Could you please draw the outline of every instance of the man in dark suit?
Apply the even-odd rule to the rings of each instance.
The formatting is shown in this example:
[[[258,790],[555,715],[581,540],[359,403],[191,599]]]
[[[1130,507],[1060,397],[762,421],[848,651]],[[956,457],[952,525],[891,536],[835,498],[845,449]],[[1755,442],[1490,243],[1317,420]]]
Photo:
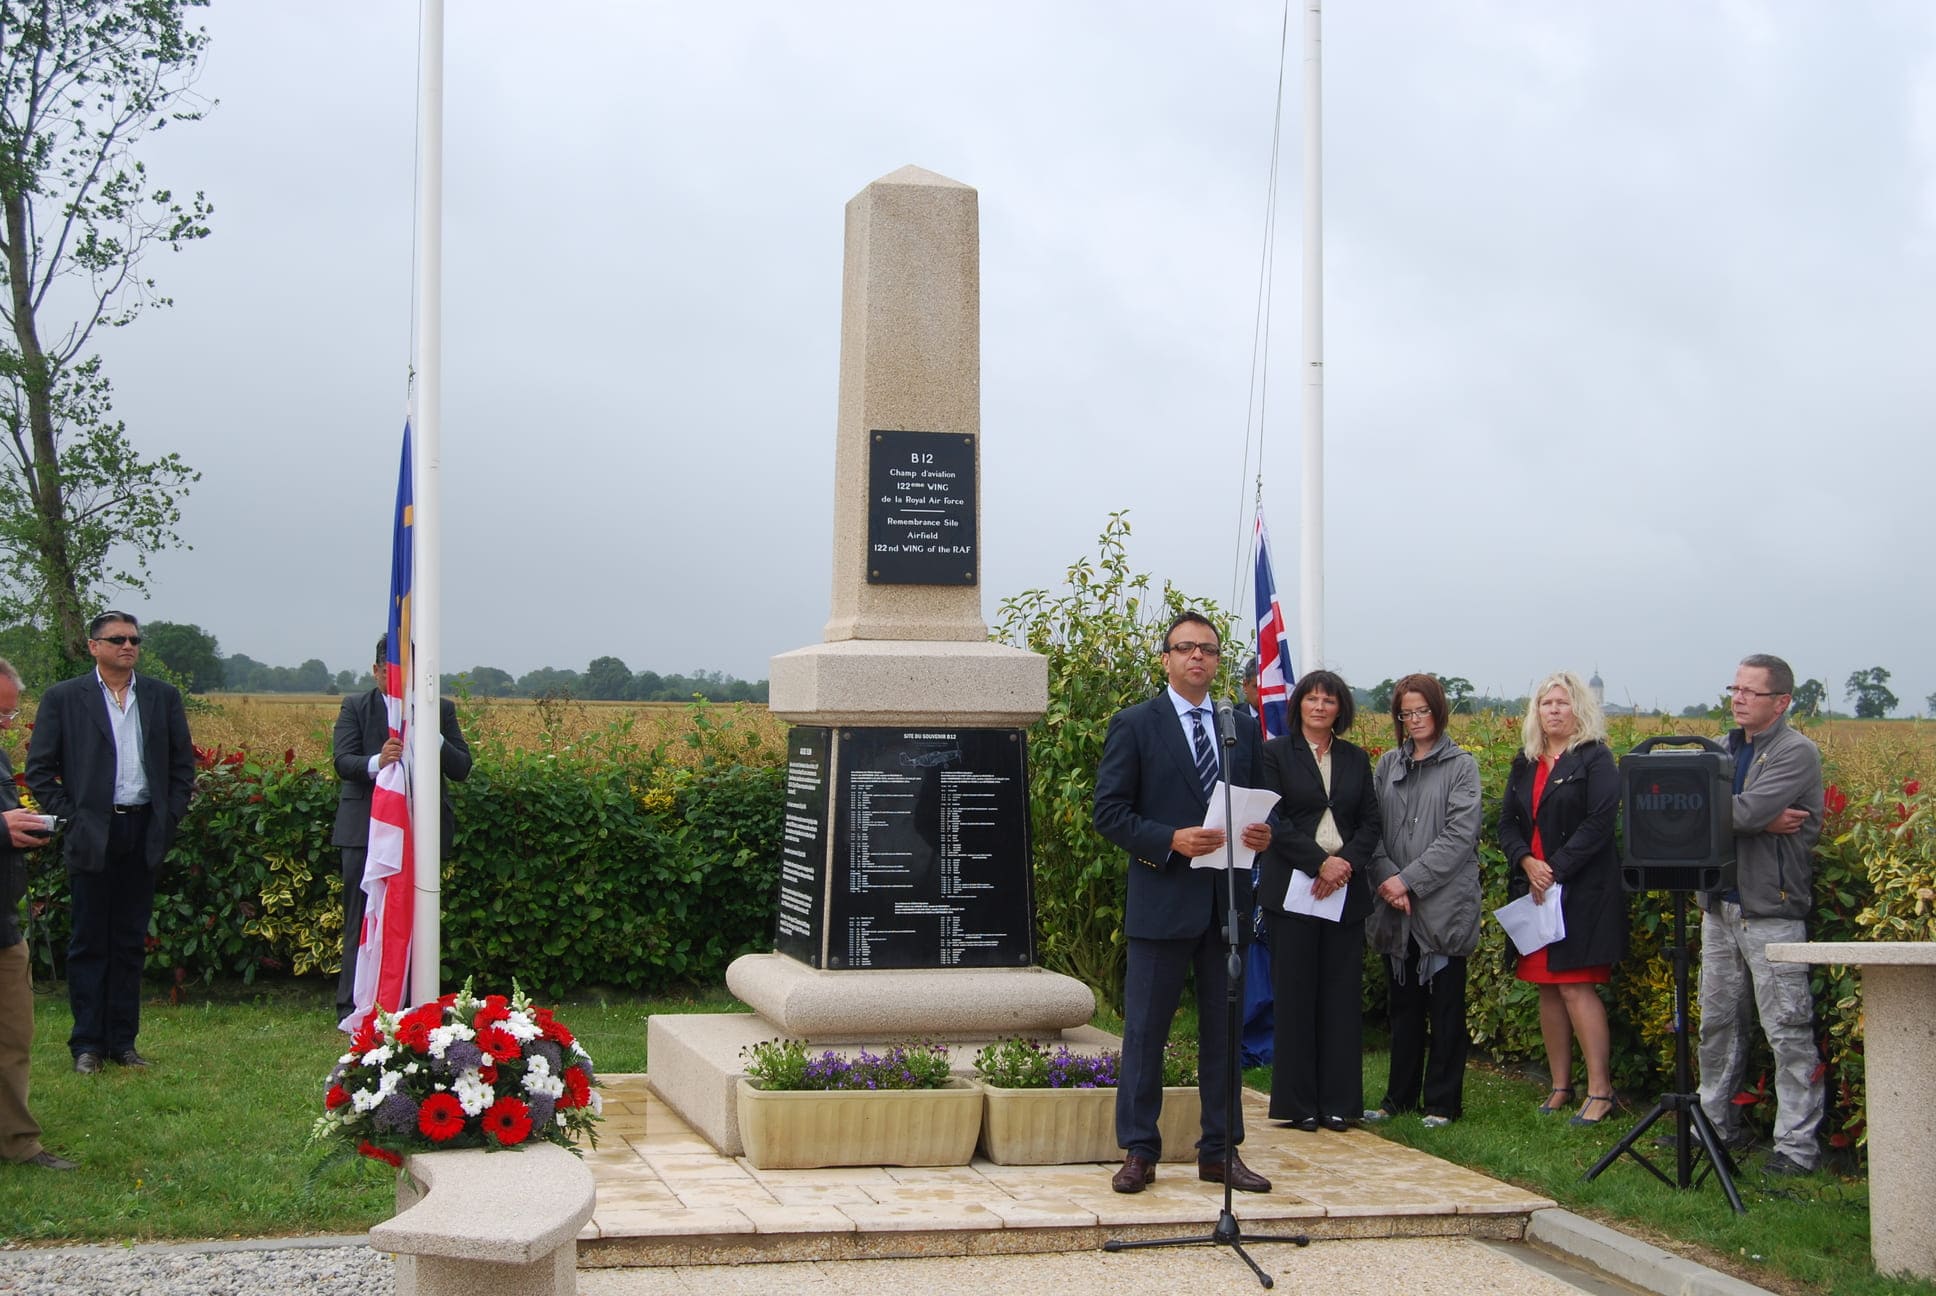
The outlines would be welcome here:
[[[1129,874],[1125,922],[1128,950],[1122,1066],[1117,1096],[1116,1129],[1126,1159],[1111,1181],[1116,1192],[1135,1193],[1151,1182],[1161,1153],[1162,1055],[1187,973],[1194,972],[1199,1019],[1199,1089],[1203,1105],[1197,1167],[1201,1180],[1223,1182],[1225,1150],[1243,1142],[1242,1110],[1230,1111],[1226,1005],[1225,873],[1220,869],[1193,869],[1191,860],[1225,850],[1225,832],[1202,827],[1222,759],[1208,694],[1222,651],[1217,633],[1200,613],[1178,616],[1164,636],[1161,659],[1169,685],[1162,693],[1111,718],[1097,775],[1094,822],[1103,836],[1127,851]],[[1237,746],[1229,754],[1228,781],[1235,786],[1256,787],[1260,779],[1258,734],[1253,726],[1236,725]],[[1233,1157],[1230,1187],[1243,1191],[1268,1192],[1271,1183]],[[1239,931],[1247,936],[1253,898],[1247,870],[1237,878]],[[1241,832],[1245,846],[1261,850],[1271,843],[1268,824],[1249,824]]]
[[[28,787],[43,810],[67,820],[62,847],[70,885],[72,928],[66,971],[74,1022],[69,1044],[76,1072],[93,1075],[107,1060],[138,1069],[148,1063],[136,1050],[143,969],[156,879],[193,792],[196,764],[181,695],[165,682],[135,675],[142,640],[134,616],[109,610],[90,621],[88,645],[96,670],[48,688],[38,710],[25,770]]]
[[[346,1020],[355,1009],[355,974],[365,902],[362,886],[368,844],[371,800],[378,770],[403,759],[403,743],[390,732],[386,694],[381,686],[343,699],[333,734],[333,764],[341,782],[332,843],[342,849],[344,920],[342,965],[336,995],[337,1021]],[[454,818],[446,780],[465,781],[474,760],[460,729],[453,702],[440,698],[441,770],[440,789],[442,858],[448,857],[454,835]],[[381,681],[386,669],[388,634],[377,641],[373,674]]]

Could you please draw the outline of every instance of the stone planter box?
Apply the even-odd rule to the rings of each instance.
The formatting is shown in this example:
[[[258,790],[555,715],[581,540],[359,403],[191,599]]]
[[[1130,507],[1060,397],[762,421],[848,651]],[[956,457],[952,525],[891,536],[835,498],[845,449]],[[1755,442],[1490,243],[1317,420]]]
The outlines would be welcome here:
[[[984,1085],[986,1100],[982,1114],[980,1144],[983,1155],[999,1165],[1055,1165],[1118,1161],[1123,1156],[1115,1137],[1115,1088],[1067,1089],[1013,1089]],[[1166,1087],[1159,1125],[1165,1161],[1184,1161],[1196,1158],[1195,1144],[1200,1136],[1200,1095],[1195,1087]]]
[[[817,1091],[764,1090],[742,1077],[738,1083],[737,1108],[740,1131],[747,1158],[759,1169],[798,1169],[837,1166],[923,1166],[966,1165],[972,1158],[980,1125],[983,1095],[979,1084],[955,1077],[943,1088],[924,1090],[851,1090]]]

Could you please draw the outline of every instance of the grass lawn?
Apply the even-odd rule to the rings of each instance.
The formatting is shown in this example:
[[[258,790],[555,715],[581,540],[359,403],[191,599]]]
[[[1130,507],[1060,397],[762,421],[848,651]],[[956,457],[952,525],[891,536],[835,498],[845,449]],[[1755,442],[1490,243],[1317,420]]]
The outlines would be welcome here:
[[[1798,1293],[1824,1290],[1840,1296],[1936,1296],[1936,1284],[1878,1277],[1870,1263],[1867,1182],[1852,1165],[1786,1181],[1761,1174],[1766,1147],[1747,1154],[1735,1181],[1748,1212],[1737,1216],[1713,1180],[1685,1190],[1668,1187],[1625,1156],[1588,1184],[1583,1174],[1652,1108],[1652,1095],[1593,1128],[1572,1127],[1567,1116],[1541,1116],[1534,1110],[1545,1098],[1545,1084],[1474,1063],[1467,1069],[1464,1118],[1438,1130],[1424,1129],[1419,1115],[1400,1116],[1371,1128],[1380,1135],[1551,1197],[1562,1206],[1772,1290]],[[1370,1106],[1383,1097],[1388,1061],[1381,1051],[1365,1058],[1365,1092]],[[1673,1150],[1652,1148],[1653,1136],[1674,1129],[1666,1117],[1649,1130],[1642,1149],[1670,1178],[1674,1176]],[[1249,1082],[1267,1088],[1268,1070],[1247,1072]]]
[[[84,1162],[76,1174],[0,1165],[0,1243],[26,1241],[239,1237],[360,1232],[390,1213],[392,1172],[359,1158],[315,1174],[322,1152],[306,1145],[326,1074],[345,1042],[331,1020],[332,989],[318,980],[191,989],[188,1004],[146,1003],[139,1046],[155,1063],[145,1074],[113,1067],[92,1078],[72,1074],[65,1043],[70,1023],[64,992],[37,995],[32,1103],[49,1147]],[[1563,1205],[1774,1290],[1857,1296],[1936,1296],[1936,1284],[1880,1278],[1869,1266],[1867,1186],[1862,1178],[1832,1170],[1795,1181],[1761,1176],[1762,1153],[1750,1154],[1737,1182],[1750,1212],[1737,1217],[1713,1183],[1685,1191],[1667,1187],[1625,1158],[1589,1184],[1580,1177],[1645,1111],[1647,1102],[1589,1130],[1536,1114],[1544,1084],[1474,1063],[1467,1074],[1465,1118],[1446,1128],[1426,1131],[1415,1114],[1373,1127],[1377,1133],[1549,1196]],[[605,1073],[645,1070],[645,1018],[653,1013],[733,1011],[739,1007],[722,989],[649,1000],[635,995],[590,993],[554,1005]],[[1374,1104],[1383,1094],[1387,1058],[1371,1051],[1365,1061],[1366,1095]],[[1247,1071],[1247,1083],[1268,1090],[1269,1071]],[[1194,1034],[1195,1023],[1186,1006],[1175,1034]]]
[[[333,1024],[333,991],[319,980],[268,985],[193,987],[184,1006],[156,999],[144,1004],[139,1046],[154,1064],[146,1073],[111,1065],[98,1077],[73,1074],[65,1042],[72,1022],[63,988],[37,996],[31,1103],[47,1147],[83,1162],[74,1174],[0,1164],[0,1241],[242,1237],[363,1231],[392,1212],[392,1171],[360,1157],[313,1175],[324,1152],[305,1143],[320,1106],[323,1079],[347,1042]],[[705,996],[652,1000],[630,995],[587,995],[553,1005],[604,1072],[640,1071],[645,1067],[645,1017],[651,1013],[731,1010],[737,1006],[722,989]]]

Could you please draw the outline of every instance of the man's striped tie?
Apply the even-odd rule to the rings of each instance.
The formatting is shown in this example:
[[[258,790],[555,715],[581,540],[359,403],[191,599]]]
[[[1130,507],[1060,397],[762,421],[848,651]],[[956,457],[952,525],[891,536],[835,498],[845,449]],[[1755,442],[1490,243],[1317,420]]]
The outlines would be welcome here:
[[[1191,709],[1192,733],[1195,763],[1204,794],[1209,799],[1219,778],[1218,762],[1202,718],[1208,709],[1199,707]]]

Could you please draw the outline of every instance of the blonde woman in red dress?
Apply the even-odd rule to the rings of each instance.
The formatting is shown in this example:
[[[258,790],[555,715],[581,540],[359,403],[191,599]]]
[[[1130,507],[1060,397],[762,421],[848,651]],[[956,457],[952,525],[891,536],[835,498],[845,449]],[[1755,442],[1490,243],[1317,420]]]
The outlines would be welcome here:
[[[1500,814],[1499,843],[1511,867],[1509,899],[1530,893],[1542,904],[1557,883],[1567,932],[1563,939],[1517,959],[1516,976],[1539,987],[1541,1035],[1549,1062],[1552,1090],[1538,1110],[1550,1115],[1564,1110],[1574,1097],[1573,1042],[1577,1037],[1586,1070],[1586,1093],[1571,1123],[1597,1125],[1615,1109],[1607,1015],[1598,987],[1609,983],[1611,968],[1626,952],[1628,917],[1613,838],[1620,790],[1617,766],[1605,740],[1605,717],[1590,690],[1575,674],[1561,671],[1542,680],[1532,697],[1522,731],[1523,750],[1514,757]]]

